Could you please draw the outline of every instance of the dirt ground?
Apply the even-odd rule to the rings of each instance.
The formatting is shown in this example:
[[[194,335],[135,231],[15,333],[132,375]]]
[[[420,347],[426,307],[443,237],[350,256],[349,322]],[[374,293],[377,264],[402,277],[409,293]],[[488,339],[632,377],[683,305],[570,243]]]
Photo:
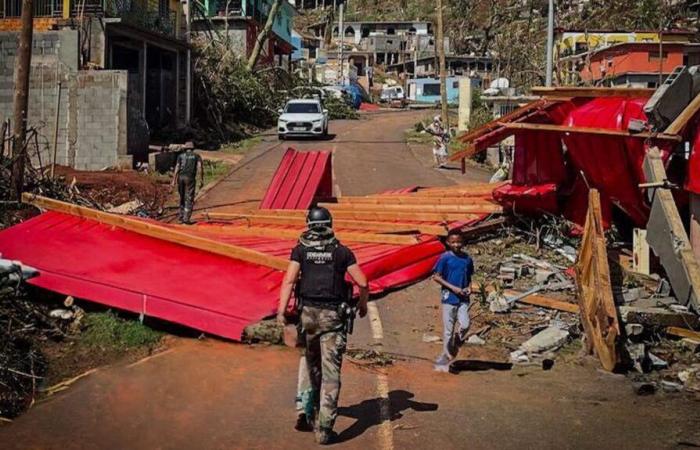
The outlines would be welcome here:
[[[602,372],[594,359],[582,356],[575,345],[560,352],[550,371],[536,364],[505,371],[473,370],[453,374],[433,372],[432,361],[440,351],[440,344],[423,342],[424,333],[440,334],[438,288],[429,280],[391,293],[373,302],[368,317],[358,321],[349,348],[371,350],[391,355],[393,364],[381,368],[345,360],[339,417],[336,427],[341,436],[336,448],[431,448],[519,449],[528,448],[629,448],[674,449],[700,446],[698,401],[685,394],[636,395],[627,377]],[[312,435],[293,431],[298,350],[275,346],[237,344],[210,339],[171,338],[170,349],[135,363],[110,365],[75,383],[71,388],[33,406],[26,414],[0,429],[2,448],[89,448],[112,449],[191,448],[262,449],[277,448],[306,449],[314,446]],[[334,138],[324,142],[305,141],[279,143],[270,135],[246,156],[237,169],[207,194],[197,206],[224,209],[249,208],[261,197],[286,145],[302,149],[334,149],[334,166],[339,192],[356,195],[412,185],[446,185],[461,181],[488,179],[489,173],[472,168],[464,178],[457,169],[432,170],[424,152],[430,151],[406,147],[402,133],[425,113],[396,112],[365,115],[361,121],[341,121],[330,124]],[[482,349],[465,348],[459,358],[477,360]]]
[[[149,210],[156,211],[162,208],[170,193],[169,184],[170,180],[166,177],[145,174],[133,171],[79,171],[63,166],[57,166],[56,171],[57,175],[65,178],[65,183],[70,184],[75,180],[75,184],[81,195],[88,197],[97,203],[107,208],[118,206],[131,200],[138,199],[146,205]]]

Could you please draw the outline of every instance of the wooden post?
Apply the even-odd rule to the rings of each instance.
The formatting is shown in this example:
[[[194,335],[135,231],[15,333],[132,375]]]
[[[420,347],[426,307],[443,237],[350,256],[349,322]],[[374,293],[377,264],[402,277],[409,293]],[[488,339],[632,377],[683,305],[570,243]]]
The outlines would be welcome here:
[[[33,0],[22,0],[21,25],[17,55],[15,62],[14,81],[15,90],[14,99],[14,128],[12,144],[12,156],[14,160],[12,171],[12,187],[14,196],[20,202],[24,183],[24,175],[26,156],[26,133],[29,90],[29,81],[33,33]]]
[[[54,178],[55,173],[55,169],[57,157],[58,135],[59,122],[60,112],[60,105],[62,82],[59,80],[57,88],[57,94],[56,107],[54,128],[53,143],[53,147],[52,164],[50,174],[51,178]]]
[[[694,193],[690,193],[690,242],[696,259],[700,262],[700,195]]]
[[[443,4],[442,0],[437,0],[436,17],[437,26],[436,35],[436,40],[435,44],[438,57],[440,80],[441,110],[443,124],[449,129],[450,124],[449,121],[447,100],[446,81],[445,55],[444,50],[444,39],[443,16]]]

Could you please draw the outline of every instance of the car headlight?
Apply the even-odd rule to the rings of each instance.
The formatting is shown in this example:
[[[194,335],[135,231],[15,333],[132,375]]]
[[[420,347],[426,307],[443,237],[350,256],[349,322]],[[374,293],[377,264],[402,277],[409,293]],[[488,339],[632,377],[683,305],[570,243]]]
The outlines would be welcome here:
[[[319,123],[323,122],[323,119],[317,119],[312,121],[314,122],[312,123]]]

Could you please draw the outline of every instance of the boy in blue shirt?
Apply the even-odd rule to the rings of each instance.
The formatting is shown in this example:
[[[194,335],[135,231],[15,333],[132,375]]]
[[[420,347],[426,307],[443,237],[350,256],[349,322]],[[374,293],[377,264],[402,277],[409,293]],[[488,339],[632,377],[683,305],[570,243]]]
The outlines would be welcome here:
[[[442,287],[441,292],[442,313],[444,330],[443,335],[444,348],[442,353],[435,362],[435,370],[442,371],[448,371],[450,361],[457,355],[459,345],[464,341],[470,324],[469,313],[469,302],[471,278],[474,271],[473,259],[463,252],[464,242],[462,235],[456,231],[452,231],[447,235],[446,244],[449,250],[442,254],[433,268],[433,279]],[[458,323],[458,336],[454,338],[455,327]]]

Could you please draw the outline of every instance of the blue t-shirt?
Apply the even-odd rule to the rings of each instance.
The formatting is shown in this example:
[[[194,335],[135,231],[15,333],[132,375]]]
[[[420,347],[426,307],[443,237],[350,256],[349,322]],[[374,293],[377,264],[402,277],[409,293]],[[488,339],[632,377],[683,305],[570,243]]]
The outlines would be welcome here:
[[[440,256],[433,269],[433,273],[440,275],[444,280],[453,285],[462,289],[468,287],[471,283],[471,278],[474,271],[473,259],[466,254],[458,255],[451,251],[447,251]],[[467,300],[466,298],[461,298],[446,288],[443,288],[441,297],[442,303],[456,305]]]

